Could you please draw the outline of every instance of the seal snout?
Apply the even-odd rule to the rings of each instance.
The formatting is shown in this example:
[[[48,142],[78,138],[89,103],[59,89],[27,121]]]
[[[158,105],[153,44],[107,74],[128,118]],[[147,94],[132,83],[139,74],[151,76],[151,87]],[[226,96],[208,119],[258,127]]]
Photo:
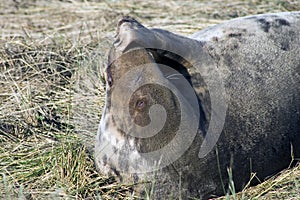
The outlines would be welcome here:
[[[117,25],[118,29],[123,23],[135,23],[141,25],[139,22],[132,17],[128,16],[125,16],[119,20]]]
[[[123,26],[121,25],[125,25],[130,28],[133,29],[144,27],[144,26],[135,19],[133,17],[127,16],[125,16],[121,18],[118,22],[117,27],[117,31],[116,35],[118,35],[120,32],[120,28],[121,30]]]
[[[153,38],[150,38],[153,36],[152,32],[133,18],[129,16],[126,16],[119,20],[117,27],[117,32],[115,36],[115,40],[113,44],[115,49],[117,53],[123,53],[131,49],[138,48],[144,48],[152,44]]]

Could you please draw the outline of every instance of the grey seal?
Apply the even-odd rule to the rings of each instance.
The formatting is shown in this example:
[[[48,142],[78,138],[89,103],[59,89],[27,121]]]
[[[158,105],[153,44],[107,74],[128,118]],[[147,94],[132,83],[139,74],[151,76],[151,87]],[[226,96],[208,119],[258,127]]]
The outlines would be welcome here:
[[[257,177],[250,182],[255,184],[289,166],[294,156],[300,158],[300,12],[288,12],[242,17],[204,29],[188,37],[178,35],[162,29],[149,29],[130,17],[124,17],[118,23],[116,39],[109,55],[106,73],[106,101],[95,143],[95,163],[102,173],[115,175],[123,182],[129,183],[146,182],[133,188],[142,195],[145,189],[154,188],[153,197],[157,199],[174,198],[200,198],[205,199],[226,194],[228,189],[229,175],[232,175],[236,191],[241,191],[250,180],[251,173],[255,173]],[[166,166],[159,167],[159,163],[156,171],[131,173],[134,169],[152,167],[152,157],[146,157],[147,153],[162,149],[175,138],[183,113],[188,121],[197,120],[197,130],[194,136],[186,132],[186,138],[193,138],[186,148],[178,142],[173,148],[179,148],[182,155],[174,160],[166,154],[161,155],[173,161]],[[226,114],[222,128],[211,151],[201,156],[199,150],[207,135],[212,116],[218,117],[218,111],[214,109],[212,93],[209,87],[210,82],[219,82],[213,79],[214,73],[209,66],[214,66],[225,90],[220,92],[221,101],[226,102]],[[142,137],[141,127],[147,126],[154,118],[150,116],[152,105],[162,105],[166,111],[164,126],[152,132],[149,137]],[[196,94],[198,115],[187,109],[184,113],[177,94],[181,92],[186,102],[194,101],[183,85],[182,76]],[[133,90],[127,102],[123,100],[130,89],[141,81],[153,84],[145,84]],[[146,68],[137,74],[133,72],[150,63],[154,70]],[[175,87],[177,92],[167,87],[154,83],[160,81]],[[134,74],[127,83],[121,78],[126,75]],[[139,124],[138,128],[132,129],[131,123]],[[129,117],[125,115],[124,106],[128,109]],[[196,70],[195,65],[202,69],[202,73]],[[173,75],[182,77],[176,80]],[[167,66],[175,71],[162,67]],[[205,76],[212,73],[209,79]]]

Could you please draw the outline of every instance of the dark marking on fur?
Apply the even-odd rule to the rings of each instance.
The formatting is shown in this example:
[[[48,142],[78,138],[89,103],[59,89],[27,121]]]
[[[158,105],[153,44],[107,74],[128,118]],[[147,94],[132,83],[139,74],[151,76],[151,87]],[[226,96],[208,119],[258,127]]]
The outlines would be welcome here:
[[[260,24],[261,28],[265,31],[263,32],[269,32],[269,31],[272,26],[276,28],[278,28],[284,26],[290,26],[290,23],[286,20],[282,18],[279,18],[276,16],[273,17],[277,19],[273,19],[275,20],[271,22],[266,20],[266,19],[262,18],[255,20]]]
[[[213,39],[212,40],[216,42],[218,42],[219,38],[215,36],[211,38]]]
[[[230,33],[229,32],[228,37],[238,37],[242,36],[242,33]]]
[[[283,26],[290,26],[290,24],[287,20],[279,18],[280,19],[275,19],[276,25]]]
[[[110,164],[110,168],[113,173],[118,177],[121,182],[123,181],[123,178],[120,173],[113,164]]]
[[[266,21],[266,19],[261,18],[256,21],[259,23],[260,23],[261,27],[264,31],[265,32],[269,32],[270,26],[271,28],[270,22]]]
[[[122,129],[118,128],[117,127],[117,131],[123,136],[127,135],[126,134]]]
[[[289,42],[288,41],[284,41],[280,43],[280,48],[285,51],[288,51],[290,48]]]
[[[104,128],[107,129],[109,127],[110,123],[110,121],[108,119],[105,123],[105,124]]]
[[[129,166],[127,153],[129,149],[128,150],[128,145],[125,145],[125,147],[124,145],[120,151],[119,157],[118,158],[119,164],[119,168],[123,170],[124,172],[128,172],[129,170]]]
[[[107,163],[107,155],[105,154],[102,158],[103,164],[106,165]]]
[[[119,151],[118,150],[114,145],[113,147],[113,151],[115,154]]]

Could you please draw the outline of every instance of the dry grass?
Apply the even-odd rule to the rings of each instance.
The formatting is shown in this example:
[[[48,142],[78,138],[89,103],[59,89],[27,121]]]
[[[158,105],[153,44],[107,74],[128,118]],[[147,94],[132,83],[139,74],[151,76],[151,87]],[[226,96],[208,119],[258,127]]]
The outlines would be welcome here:
[[[0,198],[7,199],[25,198],[30,199],[92,199],[131,198],[127,192],[130,186],[120,185],[111,177],[105,177],[96,171],[91,154],[94,139],[99,121],[104,100],[104,88],[102,75],[117,20],[124,15],[131,15],[150,27],[157,27],[183,34],[189,34],[198,30],[234,17],[271,12],[300,10],[300,2],[296,0],[258,0],[244,1],[240,0],[184,1],[141,1],[137,0],[121,1],[82,1],[76,0],[54,1],[7,0],[0,2],[0,125]],[[300,198],[300,166],[287,171],[254,188],[247,189],[242,194],[238,194],[236,198],[262,198],[267,199],[274,198],[295,199]]]

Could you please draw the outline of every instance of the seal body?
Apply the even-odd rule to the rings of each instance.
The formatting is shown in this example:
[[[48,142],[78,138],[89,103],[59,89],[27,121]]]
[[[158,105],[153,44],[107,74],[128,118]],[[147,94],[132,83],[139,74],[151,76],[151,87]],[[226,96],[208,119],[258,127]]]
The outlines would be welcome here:
[[[117,37],[109,57],[109,65],[107,69],[107,87],[106,102],[96,139],[95,154],[96,164],[102,173],[113,174],[125,182],[147,182],[138,188],[139,192],[145,188],[154,188],[153,194],[154,198],[208,198],[225,194],[228,190],[229,176],[232,175],[236,190],[239,191],[248,184],[252,173],[260,180],[272,175],[289,166],[294,156],[300,158],[300,12],[261,15],[239,18],[202,30],[188,37],[180,36],[161,29],[148,29],[132,18],[126,17],[119,21]],[[194,109],[199,111],[199,116],[190,111],[185,120],[190,122],[197,116],[197,130],[195,135],[189,135],[189,130],[185,133],[187,138],[194,138],[185,150],[180,144],[170,148],[180,148],[181,155],[166,166],[160,167],[159,163],[156,171],[150,170],[143,172],[134,169],[148,169],[154,162],[145,154],[165,148],[175,137],[183,120],[182,100],[177,95],[181,92],[185,101],[191,102],[192,97],[186,94],[182,81],[172,78],[178,74],[186,79],[195,92],[198,104]],[[159,130],[155,130],[158,134],[147,137],[132,136],[133,132],[138,133],[140,129],[131,127],[133,122],[144,128],[154,119],[149,116],[151,106],[161,104],[167,112],[164,126]],[[166,87],[148,84],[133,90],[130,98],[126,102],[123,98],[125,92],[137,84],[150,82],[154,84],[155,80],[170,83],[174,86],[177,93]],[[153,67],[152,71],[144,70],[124,84],[122,76],[141,66],[150,63]],[[213,142],[215,135],[216,142],[210,151],[201,156],[201,146],[210,137]],[[208,131],[215,121],[218,125],[218,116],[223,121],[220,134]],[[218,104],[226,105],[225,115],[218,114]],[[218,97],[212,90],[218,91],[219,79],[223,88]],[[159,63],[176,70],[176,73],[160,66]],[[124,115],[123,107],[128,107],[129,117]],[[161,156],[171,160],[171,156],[168,158],[168,151]],[[121,83],[123,89],[115,89]],[[256,184],[256,178],[250,182]]]

